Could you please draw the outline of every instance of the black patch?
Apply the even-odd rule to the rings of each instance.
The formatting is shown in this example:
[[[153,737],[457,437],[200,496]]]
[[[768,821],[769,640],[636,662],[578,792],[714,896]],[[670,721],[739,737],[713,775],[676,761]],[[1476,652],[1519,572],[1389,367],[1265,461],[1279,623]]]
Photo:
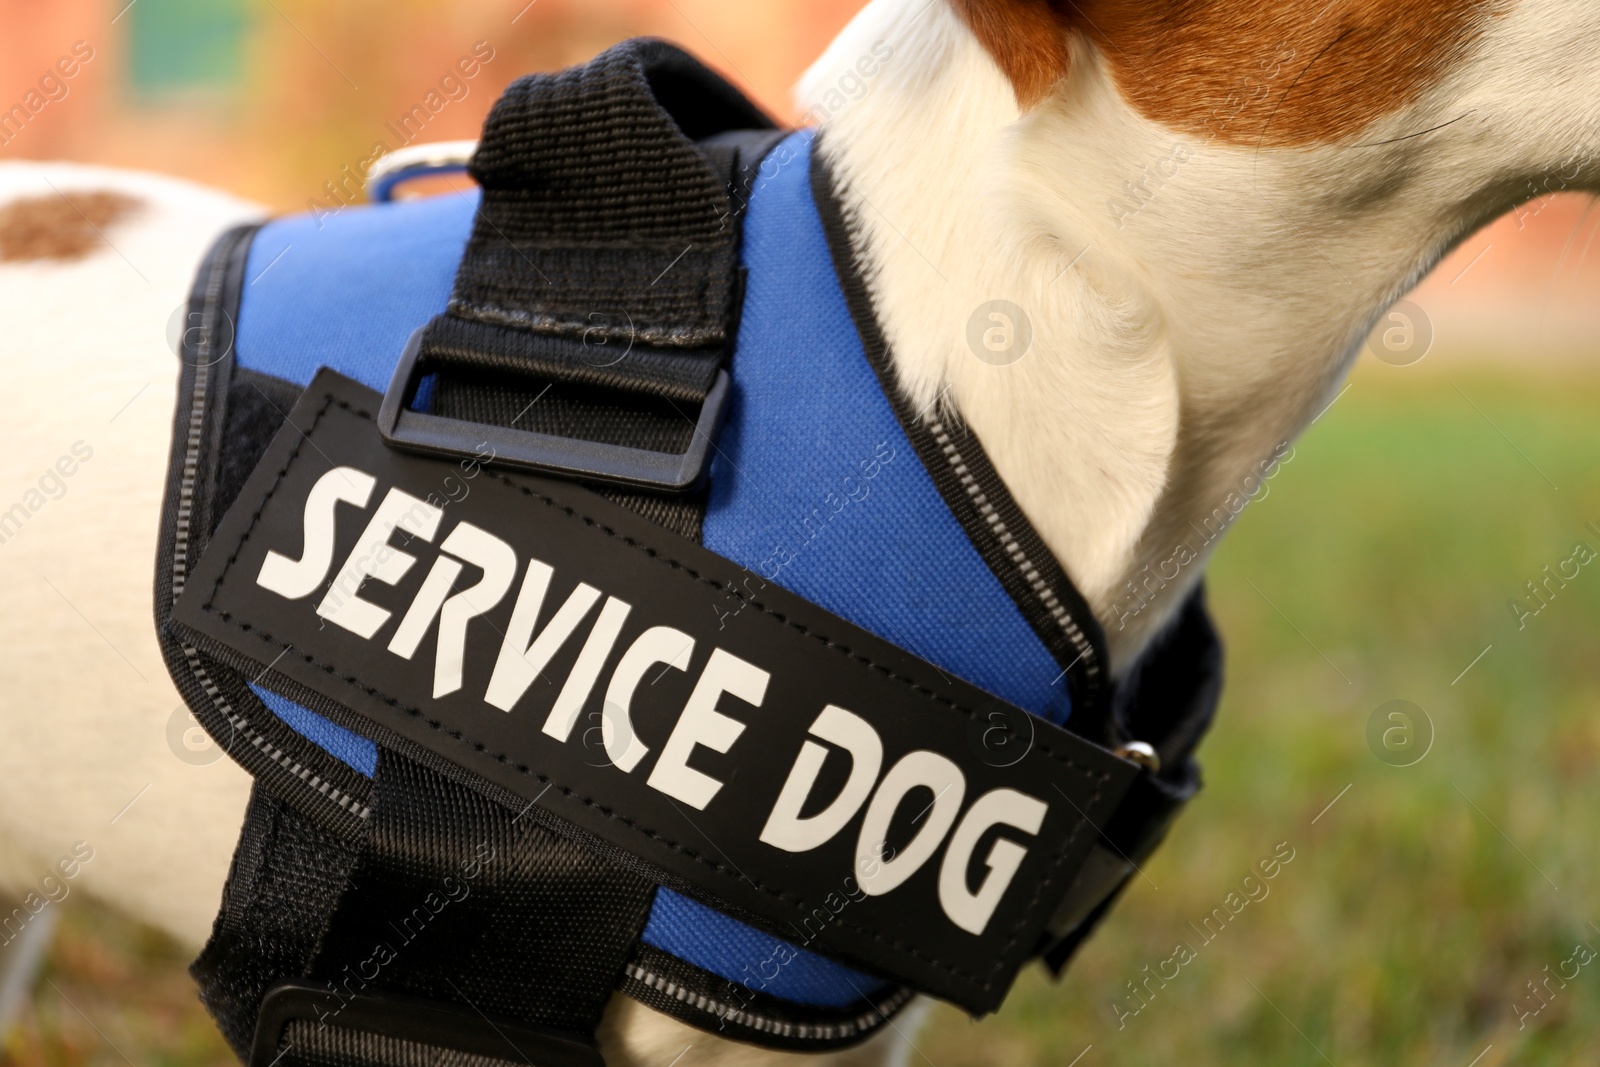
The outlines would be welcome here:
[[[383,446],[373,422],[379,394],[325,370],[305,393],[219,526],[174,612],[175,623],[196,645],[284,690],[317,692],[355,712],[365,733],[398,750],[441,757],[487,793],[509,792],[649,864],[699,896],[792,941],[805,929],[809,945],[982,1014],[997,1007],[1093,843],[1135,776],[1137,768],[1042,720],[1026,757],[1006,767],[991,766],[970,725],[1009,705],[770,584],[752,596],[739,566],[657,527],[574,484],[402,453]],[[856,855],[868,799],[830,839],[804,852],[788,852],[759,838],[820,711],[835,704],[870,724],[884,748],[879,782],[911,752],[932,752],[956,765],[965,785],[955,824],[902,885],[876,896],[863,893]],[[409,660],[387,648],[442,554],[439,544],[467,522],[510,546],[518,560],[515,581],[492,609],[468,622],[460,689],[434,699],[437,617]],[[980,935],[959,928],[940,901],[939,881],[946,850],[976,799],[1008,789],[1045,805],[1037,834],[991,826],[974,844],[979,871],[1000,839],[1027,850]],[[720,785],[703,805],[648,784],[714,649],[768,675],[758,706],[725,692],[715,710],[743,726],[725,753],[703,744],[690,750],[686,765]],[[508,714],[484,700],[530,559],[554,568],[534,634],[540,634],[581,581],[603,594]],[[442,514],[430,539],[395,531],[389,545],[416,560],[394,585],[373,579],[342,589],[330,603],[366,602],[390,613],[369,640],[316,614],[374,513],[392,489],[439,505]],[[612,764],[600,742],[601,705],[618,658],[646,629],[671,626],[695,640],[687,671],[657,664],[644,675],[631,704],[634,735],[649,749],[629,773]],[[269,551],[293,562],[305,554],[307,495],[335,467],[351,467],[373,479],[366,504],[337,503],[331,563],[313,591],[293,601],[256,583]],[[632,605],[565,742],[541,730],[595,625],[608,596]],[[943,814],[931,791],[919,787],[883,836],[902,842]],[[475,586],[485,572],[465,563],[449,593]],[[828,763],[848,759],[841,749],[825,745]],[[831,802],[813,797],[804,818]]]
[[[216,471],[216,504],[219,510],[215,517],[220,522],[221,513],[231,506],[300,395],[301,390],[293,384],[272,376],[232,366],[229,376],[225,423],[222,435],[228,446],[221,450]]]

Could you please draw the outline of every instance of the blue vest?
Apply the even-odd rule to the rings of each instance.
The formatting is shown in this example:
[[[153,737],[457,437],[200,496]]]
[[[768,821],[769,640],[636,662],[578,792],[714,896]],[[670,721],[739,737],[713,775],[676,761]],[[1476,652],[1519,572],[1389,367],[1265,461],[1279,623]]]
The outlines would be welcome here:
[[[708,549],[1035,715],[1063,725],[1072,711],[1064,673],[950,512],[879,386],[837,277],[810,181],[813,134],[805,130],[787,137],[764,164],[745,217],[742,256],[749,279],[732,367],[734,393],[726,426],[718,441],[702,538]],[[235,346],[237,365],[305,386],[326,366],[382,391],[412,331],[444,311],[478,203],[475,193],[276,219],[256,234],[249,253]],[[844,1007],[883,987],[884,983],[764,933],[664,887],[657,892],[643,942],[734,983],[801,1005]],[[255,686],[265,705],[294,730],[361,774],[374,774],[377,746],[303,707]]]

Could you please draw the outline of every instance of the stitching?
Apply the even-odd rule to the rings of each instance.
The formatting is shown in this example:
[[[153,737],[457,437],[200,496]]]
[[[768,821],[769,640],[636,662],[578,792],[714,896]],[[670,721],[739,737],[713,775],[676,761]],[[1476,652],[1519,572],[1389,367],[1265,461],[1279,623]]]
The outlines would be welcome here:
[[[182,594],[187,584],[189,544],[194,521],[199,454],[209,411],[210,363],[202,362],[196,365],[195,379],[190,391],[191,404],[185,441],[186,448],[175,523],[174,554],[172,563],[173,603]],[[223,714],[230,726],[266,758],[363,821],[370,816],[370,808],[325,780],[265,738],[232,705],[204,667],[197,649],[185,642],[179,644],[191,672],[217,710]],[[219,250],[217,265],[207,282],[203,315],[206,323],[215,320],[235,250],[249,235],[239,233],[225,251]],[[201,351],[210,356],[210,333],[205,333]]]
[[[1050,864],[1047,877],[1036,880],[1034,892],[1022,914],[1031,914],[1041,901],[1045,885],[1055,880],[1065,865],[1066,858],[1074,844],[1090,824],[1087,815],[1080,812],[1070,835]],[[1009,956],[1019,940],[1022,927],[1020,922],[1013,927],[1002,957]],[[1092,809],[1099,803],[1104,789],[1097,786],[1088,799],[1087,807]],[[1107,776],[1102,776],[1102,786]]]
[[[248,542],[266,507],[274,495],[290,467],[299,457],[301,451],[325,416],[335,399],[329,393],[324,399],[309,427],[300,433],[300,439],[277,473],[272,484],[252,514],[249,525],[220,572],[201,609],[210,613],[212,604],[226,577],[233,567],[244,547]],[[356,412],[371,420],[371,416],[363,412]],[[341,407],[350,407],[342,402]]]
[[[468,746],[478,753],[556,790],[570,799],[733,881],[744,883],[769,896],[795,907],[805,907],[805,900],[769,886],[663,835],[519,762],[504,753],[500,753],[414,708],[309,655],[296,650],[297,656],[309,665],[328,674],[400,711],[418,719],[430,728]],[[938,970],[982,984],[985,990],[992,985],[992,976],[1001,966],[998,962],[987,980],[947,965],[909,945],[836,917],[837,925],[912,956]],[[235,620],[231,613],[217,611],[206,604],[202,609],[241,631],[251,634],[275,648],[292,649],[291,645],[256,627]],[[1012,945],[1028,913],[1024,912],[1012,934]],[[1079,816],[1078,827],[1068,841],[1075,840],[1083,825]]]
[[[1086,671],[1098,679],[1100,666],[1093,647],[1070,614],[1062,605],[1054,589],[1042,576],[1023,550],[1013,533],[999,516],[998,510],[979,486],[943,422],[934,418],[929,425],[930,431],[951,469],[957,476],[971,503],[977,507],[982,518],[1048,613],[1078,650]]]
[[[230,725],[263,755],[275,762],[284,770],[361,820],[366,820],[372,811],[369,807],[324,779],[313,769],[301,763],[254,729],[246,718],[237,712],[203,666],[197,649],[184,642],[182,648],[187,662],[213,702],[223,713]]]
[[[917,693],[972,719],[978,716],[978,712],[936,692],[811,629],[736,588],[731,588],[691,567],[552,498],[513,481],[498,472],[486,469],[485,473],[507,486],[599,531],[719,592],[730,594],[769,617]],[[353,415],[371,421],[375,418],[368,412],[328,394],[311,425],[277,474],[274,483],[252,515],[251,522],[201,609],[213,613],[212,602],[261,516],[267,502],[329,409],[334,404]],[[1088,777],[1108,781],[1109,773],[1091,771],[1069,756],[1062,755],[1043,742],[1037,742],[1035,746],[1053,760]]]
[[[492,304],[452,300],[449,306],[450,312],[464,319],[505,327],[530,329],[537,333],[550,332],[558,336],[583,338],[591,336],[598,332],[619,338],[672,348],[694,348],[727,342],[727,330],[720,326],[682,328],[653,323],[633,324],[626,330],[597,329],[595,322],[566,319],[543,312],[508,308]]]
[[[563,795],[726,877],[794,906],[803,906],[805,901],[772,888],[660,834],[510,758],[385,693],[250,624],[236,621],[232,613],[217,610],[213,603],[274,493],[322,420],[334,405],[355,416],[373,422],[373,414],[327,393],[310,426],[285,461],[251,517],[250,522],[221,571],[201,611],[280,649],[291,650],[304,662],[410,716],[481,754],[560,791]],[[486,472],[502,483],[597,530],[700,582],[725,592],[722,584],[581,512],[494,472]],[[971,719],[977,713],[906,678],[839,643],[813,631],[751,597],[746,603],[802,634]],[[1004,956],[997,960],[986,979],[964,972],[899,941],[838,918],[837,925],[906,954],[939,971],[990,988],[1004,964]],[[1069,847],[1081,834],[1087,819],[1079,815],[1072,833],[1050,869],[1052,876],[1041,881],[1028,908],[1023,910],[1011,931],[1007,956],[1040,898],[1045,884],[1061,867]],[[1054,761],[1102,787],[1112,777],[1108,771],[1095,772],[1039,742],[1038,749]],[[1102,794],[1097,786],[1094,801]]]
[[[797,622],[751,595],[747,595],[699,572],[695,569],[615,530],[569,506],[512,481],[495,472],[489,472],[498,480],[510,487],[598,530],[720,592],[730,594],[777,621],[891,680],[901,683],[912,691],[972,719],[978,716],[978,712],[909,679],[840,643]],[[1071,757],[1060,754],[1046,744],[1040,742],[1037,747],[1054,761],[1092,777],[1096,773],[1084,767]],[[1101,780],[1109,780],[1109,775],[1101,772]]]
[[[957,512],[957,498],[946,491],[930,453],[936,448],[966,493],[966,503],[978,503],[986,531],[999,539],[1001,551],[1012,561],[1025,584],[1080,655],[1064,669],[1069,672],[1081,661],[1093,705],[1102,701],[1103,673],[1095,646],[1083,632],[1071,610],[1062,605],[1056,589],[1043,578],[971,474],[966,460],[952,445],[942,421],[934,418],[930,424],[912,413],[903,394],[890,379],[894,371],[887,366],[888,342],[882,335],[865,282],[868,271],[852,239],[854,210],[838,199],[831,167],[819,152],[812,151],[813,193],[817,193],[817,177],[825,174],[830,189],[816,196],[818,210],[855,324],[868,358],[907,436],[919,452],[952,512]],[[978,535],[974,530],[967,530],[976,547]],[[1022,606],[1020,593],[1010,595]],[[995,563],[989,564],[1001,578]],[[987,563],[989,555],[979,548]],[[835,237],[835,219],[840,233]],[[1018,515],[1025,526],[1026,517]]]
[[[680,1002],[720,1019],[760,1032],[798,1040],[821,1041],[842,1040],[877,1028],[888,1021],[888,1015],[916,995],[911,989],[900,989],[869,1012],[864,1012],[851,1019],[839,1023],[811,1024],[790,1022],[732,1007],[725,1003],[698,993],[631,962],[624,970],[627,977]]]

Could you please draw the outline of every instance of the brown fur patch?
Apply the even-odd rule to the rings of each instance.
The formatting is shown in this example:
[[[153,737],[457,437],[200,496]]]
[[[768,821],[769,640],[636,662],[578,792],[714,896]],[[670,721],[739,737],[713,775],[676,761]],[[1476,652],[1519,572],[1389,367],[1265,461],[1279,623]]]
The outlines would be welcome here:
[[[1113,70],[1121,92],[1141,114],[1170,128],[1225,143],[1285,147],[1333,143],[1357,134],[1375,120],[1415,102],[1476,38],[1487,18],[1505,8],[1507,0],[1078,0],[951,0],[957,10],[1012,80],[1024,107],[1033,106],[1068,69],[1064,48],[1043,40],[1038,21],[1050,18],[1061,41],[1075,32],[1095,42]]]
[[[1047,0],[951,0],[953,7],[1013,84],[1020,105],[1025,111],[1038,103],[1067,72],[1069,61],[1069,31],[1074,28],[1072,20],[1065,17]]]
[[[0,208],[0,262],[56,261],[69,262],[84,258],[105,244],[104,232],[143,208],[143,201],[123,194],[106,191],[73,191],[15,200]]]

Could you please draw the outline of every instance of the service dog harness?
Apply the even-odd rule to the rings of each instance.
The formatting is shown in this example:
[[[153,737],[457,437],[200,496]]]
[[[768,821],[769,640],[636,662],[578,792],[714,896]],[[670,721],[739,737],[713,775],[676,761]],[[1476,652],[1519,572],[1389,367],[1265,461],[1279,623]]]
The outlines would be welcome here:
[[[911,411],[900,396],[829,168],[809,132],[782,134],[736,91],[672,46],[646,41],[620,45],[581,69],[517,81],[493,109],[470,169],[482,192],[278,220],[224,235],[201,270],[192,295],[157,581],[158,625],[172,674],[198,720],[257,781],[213,938],[193,967],[205,1001],[239,1056],[255,1064],[598,1064],[593,1034],[615,990],[697,1027],[761,1045],[815,1051],[863,1041],[920,991],[981,1014],[997,1009],[1022,964],[1039,956],[1059,970],[1198,785],[1192,753],[1219,691],[1220,649],[1198,598],[1119,685],[1112,685],[1099,628],[966,429],[940,411]]]

